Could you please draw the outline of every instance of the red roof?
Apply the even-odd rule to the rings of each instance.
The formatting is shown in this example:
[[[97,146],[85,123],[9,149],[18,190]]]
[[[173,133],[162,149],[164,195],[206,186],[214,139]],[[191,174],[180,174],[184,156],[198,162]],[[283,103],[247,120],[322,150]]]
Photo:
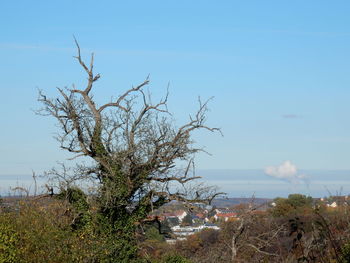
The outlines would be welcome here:
[[[217,213],[216,216],[221,217],[237,217],[237,213],[229,212],[227,213]]]
[[[202,213],[197,213],[196,216],[200,218],[205,218],[205,215]]]
[[[177,216],[179,216],[184,215],[182,214],[186,212],[184,210],[177,210],[179,211],[175,211],[174,214]]]

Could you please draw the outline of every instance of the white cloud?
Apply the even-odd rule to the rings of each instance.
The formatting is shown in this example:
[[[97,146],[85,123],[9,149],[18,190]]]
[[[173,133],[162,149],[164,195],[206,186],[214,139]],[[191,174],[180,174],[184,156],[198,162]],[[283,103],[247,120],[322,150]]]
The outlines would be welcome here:
[[[277,166],[269,166],[265,168],[265,174],[279,179],[286,180],[289,182],[294,183],[300,183],[298,182],[303,181],[307,178],[302,174],[298,174],[298,171],[296,166],[289,161],[288,160]]]

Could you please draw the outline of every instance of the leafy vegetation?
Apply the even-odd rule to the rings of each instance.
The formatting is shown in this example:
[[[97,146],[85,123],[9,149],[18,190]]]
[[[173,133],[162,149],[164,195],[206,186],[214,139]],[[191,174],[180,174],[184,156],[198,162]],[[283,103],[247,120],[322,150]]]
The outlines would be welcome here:
[[[10,218],[7,216],[2,216],[0,219],[1,219],[0,224],[0,262],[3,263],[14,263],[18,261],[18,257],[17,259],[18,253],[17,249],[18,237],[16,231],[11,224]]]
[[[275,208],[271,211],[273,215],[277,217],[280,216],[285,216],[302,213],[304,211],[311,210],[313,205],[313,201],[312,197],[308,197],[304,195],[300,194],[291,194],[286,198],[278,198],[274,199]]]
[[[138,231],[135,238],[136,248],[134,261],[153,263],[180,262],[204,263],[219,262],[334,262],[340,263],[349,262],[350,248],[350,208],[346,206],[331,208],[310,207],[308,202],[299,202],[309,208],[295,211],[294,208],[286,215],[277,216],[273,211],[277,206],[263,213],[256,213],[254,209],[247,207],[245,212],[240,213],[240,219],[235,221],[222,222],[220,231],[207,229],[190,236],[185,241],[179,241],[174,244],[167,244],[156,225],[144,226],[143,231]],[[81,192],[73,190],[71,198],[53,197],[26,198],[22,199],[9,208],[0,211],[0,262],[112,262],[111,253],[117,245],[122,245],[118,235],[112,237],[102,229],[98,211],[93,203],[89,202],[89,215],[86,223],[77,225],[86,208],[85,197]],[[233,258],[233,243],[237,252]]]

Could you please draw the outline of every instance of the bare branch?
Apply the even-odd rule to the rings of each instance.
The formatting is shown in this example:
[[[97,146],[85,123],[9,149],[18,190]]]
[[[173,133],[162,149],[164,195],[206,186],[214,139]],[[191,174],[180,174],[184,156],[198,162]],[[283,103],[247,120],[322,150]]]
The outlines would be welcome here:
[[[252,244],[247,244],[245,245],[251,247],[257,252],[265,255],[272,256],[278,256],[278,255],[274,253],[270,253],[262,250]]]
[[[56,136],[61,148],[75,155],[69,160],[75,160],[79,157],[88,157],[91,163],[78,165],[73,168],[61,164],[60,169],[53,169],[46,174],[58,183],[52,185],[63,190],[82,182],[90,182],[97,185],[96,195],[99,203],[99,210],[111,220],[118,220],[119,214],[123,218],[130,216],[133,223],[141,222],[151,211],[172,200],[187,202],[202,202],[211,203],[216,196],[223,194],[214,189],[201,184],[195,183],[201,177],[195,175],[193,158],[196,153],[204,150],[194,146],[191,136],[195,130],[207,130],[211,132],[221,131],[217,128],[212,128],[206,124],[207,105],[209,100],[203,103],[199,98],[199,109],[190,119],[187,123],[178,128],[167,107],[169,90],[163,98],[153,103],[149,92],[145,88],[149,83],[149,76],[138,85],[127,90],[119,96],[108,103],[97,105],[92,94],[94,82],[100,78],[100,74],[94,75],[94,53],[88,64],[83,61],[78,41],[74,38],[77,51],[75,58],[88,76],[85,89],[79,89],[74,86],[70,89],[58,89],[59,97],[51,99],[39,91],[39,101],[44,105],[41,114],[51,116],[57,120],[60,130]],[[179,166],[185,167],[181,169],[175,168]]]
[[[126,97],[130,95],[130,94],[140,90],[143,86],[145,86],[149,84],[149,80],[147,76],[147,79],[143,82],[137,86],[132,88],[128,90],[123,94],[119,97],[115,103],[108,103],[101,106],[98,110],[98,112],[102,112],[105,109],[109,107],[117,107],[127,112],[128,111],[125,107],[121,105],[121,102],[125,100]]]

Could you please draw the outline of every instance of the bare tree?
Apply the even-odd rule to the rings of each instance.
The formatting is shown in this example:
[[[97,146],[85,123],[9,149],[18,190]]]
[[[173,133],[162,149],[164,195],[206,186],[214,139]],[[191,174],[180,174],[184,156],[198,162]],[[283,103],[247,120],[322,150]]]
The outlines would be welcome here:
[[[88,76],[87,86],[83,89],[73,88],[58,89],[59,94],[58,98],[49,98],[40,90],[39,95],[39,101],[44,105],[39,114],[54,117],[58,122],[60,131],[57,136],[61,148],[74,154],[73,159],[80,157],[87,157],[92,160],[91,165],[79,164],[68,180],[66,170],[61,178],[71,182],[77,179],[90,179],[98,182],[98,196],[99,212],[110,227],[110,232],[118,235],[124,245],[117,245],[113,254],[128,262],[135,256],[135,250],[124,244],[133,244],[133,234],[135,230],[135,226],[144,220],[149,212],[172,200],[188,201],[209,201],[218,194],[210,189],[195,187],[191,182],[201,177],[192,174],[194,153],[204,150],[195,146],[191,136],[194,131],[203,129],[212,132],[220,130],[206,125],[207,101],[203,102],[199,101],[199,110],[191,117],[187,123],[177,128],[170,113],[167,108],[168,94],[162,99],[156,103],[152,103],[150,94],[144,89],[149,83],[149,78],[138,85],[127,90],[116,98],[105,104],[99,105],[94,101],[92,93],[94,84],[101,76],[93,73],[94,61],[93,53],[89,65],[82,60],[80,48],[76,40],[78,55],[75,57]],[[177,168],[182,162],[186,162],[182,169]],[[60,174],[55,169],[54,174]],[[189,191],[186,185],[191,186]]]
[[[280,234],[286,229],[286,225],[273,222],[257,215],[254,212],[264,205],[254,205],[254,195],[248,206],[242,209],[238,220],[231,225],[227,225],[232,227],[229,237],[230,242],[224,242],[231,249],[231,262],[243,262],[239,254],[245,253],[249,255],[254,254],[254,257],[250,256],[250,262],[261,262],[261,256],[270,258],[271,262],[275,262],[271,259],[280,256],[274,252],[268,252],[272,249]]]

